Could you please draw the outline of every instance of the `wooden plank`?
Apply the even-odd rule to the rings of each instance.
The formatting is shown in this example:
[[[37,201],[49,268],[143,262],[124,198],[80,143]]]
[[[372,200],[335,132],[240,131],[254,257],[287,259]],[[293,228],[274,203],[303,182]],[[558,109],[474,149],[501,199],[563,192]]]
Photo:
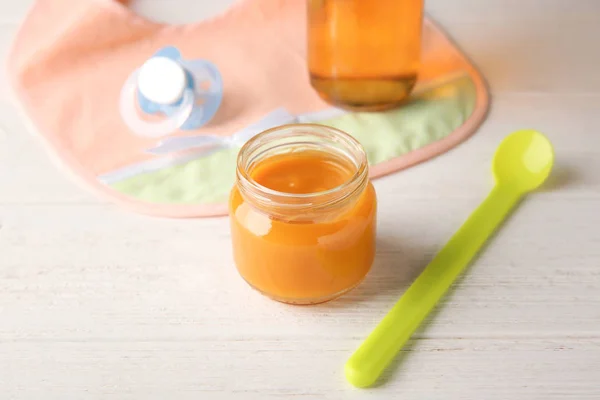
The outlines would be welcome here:
[[[418,200],[403,203],[401,197],[390,197],[381,201],[378,253],[373,271],[361,287],[338,301],[318,307],[300,308],[284,306],[265,299],[250,290],[237,275],[230,254],[228,221],[224,219],[189,221],[154,219],[119,212],[111,206],[93,205],[54,206],[50,205],[7,206],[0,208],[3,226],[0,232],[0,302],[3,306],[0,321],[0,339],[60,338],[82,340],[97,338],[114,340],[125,337],[140,340],[153,340],[163,337],[182,339],[209,336],[235,337],[242,331],[259,335],[279,334],[324,337],[364,337],[391,306],[414,277],[465,218],[477,201],[473,199]],[[424,337],[494,337],[508,335],[534,336],[538,333],[562,335],[581,333],[599,335],[600,301],[600,274],[597,269],[600,252],[598,200],[556,199],[547,194],[537,196],[523,205],[481,256],[428,329],[420,334]]]
[[[132,400],[173,398],[184,400],[191,399],[310,399],[339,400],[351,398],[386,399],[485,399],[489,400],[528,399],[595,400],[599,397],[600,342],[596,339],[570,339],[500,340],[493,342],[466,339],[413,341],[384,378],[382,386],[368,390],[353,390],[343,379],[342,366],[355,344],[353,340],[309,340],[275,337],[268,339],[247,334],[237,342],[220,340],[183,342],[37,342],[0,344],[0,358],[8,362],[0,365],[0,379],[3,383],[3,395],[8,398],[58,400],[75,398]]]

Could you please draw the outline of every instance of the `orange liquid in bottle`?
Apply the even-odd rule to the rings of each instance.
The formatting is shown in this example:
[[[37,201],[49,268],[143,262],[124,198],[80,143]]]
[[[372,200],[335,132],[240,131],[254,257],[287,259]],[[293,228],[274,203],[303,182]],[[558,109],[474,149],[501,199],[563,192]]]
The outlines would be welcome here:
[[[268,210],[258,210],[245,200],[238,189],[234,187],[230,201],[232,241],[236,265],[243,278],[252,286],[268,296],[286,303],[311,304],[329,300],[345,292],[360,283],[371,267],[375,252],[375,229],[376,199],[373,187],[369,182],[365,189],[349,202],[340,207],[333,207],[324,212],[320,210],[313,219],[310,212],[284,218],[273,217]],[[305,152],[276,155],[261,161],[250,173],[251,178],[260,185],[279,192],[297,194],[317,193],[336,188],[352,179],[355,167],[337,157],[318,151]]]
[[[423,9],[423,0],[308,0],[308,61],[311,83],[321,97],[330,103],[347,108],[359,110],[381,110],[396,106],[407,98],[416,82],[419,66]]]

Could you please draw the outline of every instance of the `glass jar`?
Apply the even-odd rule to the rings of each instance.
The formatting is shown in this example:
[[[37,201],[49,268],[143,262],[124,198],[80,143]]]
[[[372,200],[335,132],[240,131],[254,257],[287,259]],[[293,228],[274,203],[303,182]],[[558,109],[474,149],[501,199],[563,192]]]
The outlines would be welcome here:
[[[275,300],[295,304],[314,304],[327,301],[343,294],[359,284],[371,268],[375,252],[376,214],[376,195],[368,176],[368,161],[362,146],[351,136],[334,128],[309,124],[295,124],[278,127],[261,133],[245,144],[240,151],[237,162],[236,183],[230,195],[231,234],[234,258],[239,273],[252,287]],[[309,181],[315,191],[297,189]],[[338,175],[344,178],[337,182],[331,179]]]
[[[308,0],[308,62],[311,84],[323,99],[332,104],[346,108],[365,111],[386,109],[396,106],[407,98],[416,83],[420,58],[422,21],[423,17],[423,0]]]

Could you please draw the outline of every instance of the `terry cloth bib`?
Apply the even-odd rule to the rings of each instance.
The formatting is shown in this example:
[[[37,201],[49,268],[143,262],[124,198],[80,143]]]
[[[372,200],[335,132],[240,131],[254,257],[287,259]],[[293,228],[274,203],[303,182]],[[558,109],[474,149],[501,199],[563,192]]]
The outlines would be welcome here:
[[[127,8],[126,1],[106,0],[37,0],[19,31],[10,56],[9,71],[16,95],[35,128],[66,167],[99,193],[137,212],[170,217],[222,216],[227,213],[227,198],[235,177],[235,161],[240,146],[253,135],[267,128],[292,122],[314,122],[338,128],[356,137],[365,146],[371,166],[371,177],[375,178],[411,166],[448,150],[470,136],[484,119],[488,105],[488,94],[481,76],[444,34],[427,18],[424,23],[422,61],[419,79],[412,101],[395,110],[375,113],[344,112],[323,102],[309,84],[306,62],[306,12],[304,0],[241,0],[222,15],[195,24],[171,26],[148,21]],[[199,129],[177,131],[165,138],[141,137],[130,132],[119,113],[119,99],[122,87],[130,74],[158,50],[170,46],[178,48],[185,59],[205,59],[216,65],[222,77],[223,89],[222,103],[213,118]]]

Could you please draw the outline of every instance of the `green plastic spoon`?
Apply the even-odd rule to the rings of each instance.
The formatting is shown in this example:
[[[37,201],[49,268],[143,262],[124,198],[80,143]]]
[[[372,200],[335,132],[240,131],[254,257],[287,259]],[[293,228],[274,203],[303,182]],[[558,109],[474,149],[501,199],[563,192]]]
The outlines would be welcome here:
[[[508,135],[497,149],[493,162],[493,169],[496,185],[488,196],[430,263],[348,361],[345,366],[345,374],[348,381],[356,387],[368,387],[374,383],[420,324],[430,312],[482,246],[513,208],[526,193],[540,186],[547,178],[553,165],[554,155],[552,145],[545,136],[535,130],[521,130]]]

